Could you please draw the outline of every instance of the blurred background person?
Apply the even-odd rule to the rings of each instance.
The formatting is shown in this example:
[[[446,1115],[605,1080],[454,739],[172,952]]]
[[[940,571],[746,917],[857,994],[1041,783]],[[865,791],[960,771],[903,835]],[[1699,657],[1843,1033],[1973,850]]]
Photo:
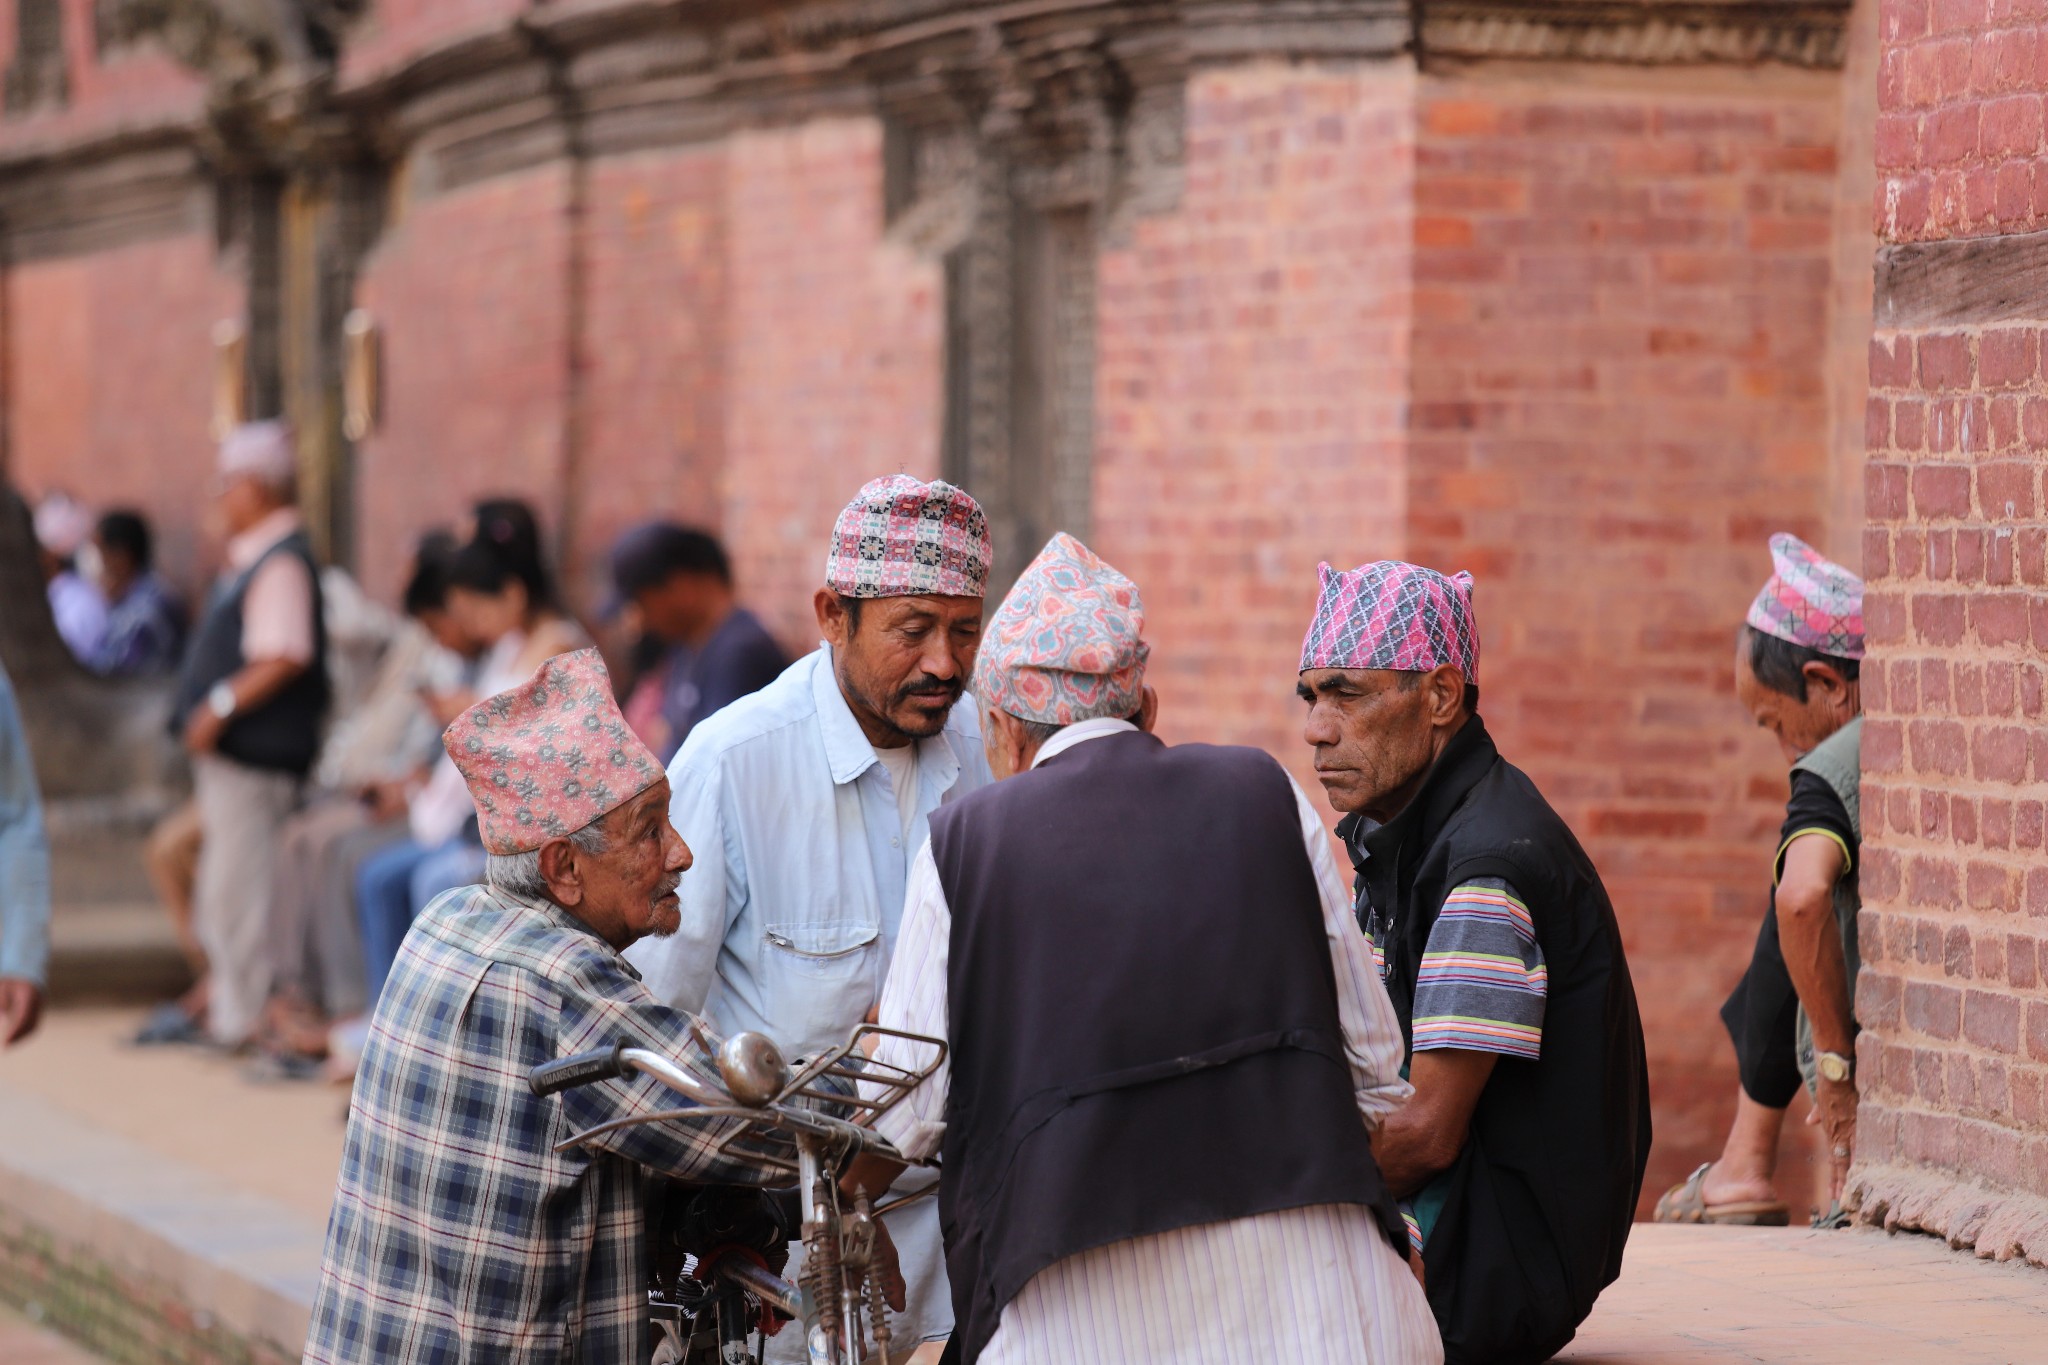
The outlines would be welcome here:
[[[10,679],[0,667],[0,1047],[12,1046],[32,1033],[39,1022],[49,950],[50,886],[50,857],[35,774]]]
[[[728,557],[721,543],[707,532],[660,520],[632,529],[618,540],[610,557],[614,588],[647,647],[648,668],[639,676],[625,706],[629,724],[666,765],[699,720],[774,680],[790,661],[759,620],[737,602]]]
[[[276,985],[260,1031],[267,1056],[258,1075],[311,1076],[327,1055],[331,1021],[362,1015],[367,1006],[362,947],[354,900],[355,876],[368,856],[407,837],[408,796],[423,787],[440,753],[442,725],[428,699],[473,688],[475,647],[447,611],[448,563],[456,548],[451,535],[439,530],[422,538],[403,598],[404,621],[399,624],[361,705],[333,727],[314,772],[319,796],[284,823],[274,913]]]
[[[101,515],[92,535],[97,585],[105,604],[104,628],[96,648],[84,660],[93,671],[105,676],[157,676],[175,671],[181,658],[186,619],[182,604],[153,568],[153,537],[149,524],[138,511],[116,508]]]
[[[479,654],[474,687],[430,699],[439,723],[445,726],[477,699],[505,691],[527,678],[549,657],[590,645],[583,628],[558,608],[531,508],[512,500],[495,500],[477,504],[474,535],[448,560],[446,606],[453,627]],[[475,810],[460,772],[443,753],[426,782],[408,801],[408,837],[365,859],[356,877],[356,901],[364,956],[367,1010],[373,1008],[408,927],[421,909],[443,891],[479,880],[485,855],[476,833]]]
[[[202,832],[194,900],[195,929],[211,969],[206,1028],[214,1043],[235,1048],[247,1043],[270,991],[272,968],[268,915],[274,900],[276,852],[282,824],[298,803],[300,788],[316,757],[329,698],[325,632],[315,561],[296,503],[296,450],[288,427],[268,421],[239,426],[221,442],[215,506],[227,535],[226,562],[186,653],[173,715],[190,753]]]
[[[94,529],[91,513],[68,494],[52,492],[37,505],[34,515],[34,528],[51,609],[59,635],[78,662],[89,663],[96,656],[107,628],[107,602],[100,592],[78,568],[77,559],[88,546]]]

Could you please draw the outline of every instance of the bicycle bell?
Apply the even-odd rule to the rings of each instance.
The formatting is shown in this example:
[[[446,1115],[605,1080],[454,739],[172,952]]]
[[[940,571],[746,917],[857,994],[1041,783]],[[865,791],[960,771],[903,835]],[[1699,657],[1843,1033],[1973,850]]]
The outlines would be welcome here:
[[[718,1051],[718,1068],[727,1090],[739,1104],[756,1108],[768,1105],[788,1084],[791,1077],[790,1068],[775,1043],[760,1032],[742,1031],[725,1040]]]

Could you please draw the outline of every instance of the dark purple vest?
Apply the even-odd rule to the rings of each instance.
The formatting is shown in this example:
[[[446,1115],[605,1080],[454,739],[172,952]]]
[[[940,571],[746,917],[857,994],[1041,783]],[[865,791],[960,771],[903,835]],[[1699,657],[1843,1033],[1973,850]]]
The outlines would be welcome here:
[[[1119,1240],[1295,1207],[1343,1202],[1371,1207],[1390,1242],[1405,1253],[1406,1237],[1368,1146],[1344,1053],[1329,949],[1293,796],[1281,768],[1260,750],[1193,745],[1174,747],[1132,732],[1091,740],[932,814],[932,850],[952,915],[948,987],[952,1075],[942,1152],[941,1216],[962,1358],[973,1362],[996,1328],[1002,1309],[1036,1272],[1066,1257]]]

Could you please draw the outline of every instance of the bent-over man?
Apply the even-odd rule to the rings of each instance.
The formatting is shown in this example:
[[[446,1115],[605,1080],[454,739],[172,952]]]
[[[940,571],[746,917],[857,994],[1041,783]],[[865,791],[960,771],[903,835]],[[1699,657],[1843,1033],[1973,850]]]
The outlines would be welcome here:
[[[1417,1365],[1442,1359],[1436,1331],[1407,1260],[1406,1234],[1377,1169],[1368,1137],[1404,1099],[1399,1025],[1353,924],[1322,821],[1272,757],[1249,748],[1165,744],[1153,737],[1141,598],[1130,581],[1063,532],[1031,564],[996,614],[977,662],[974,687],[996,785],[939,811],[912,871],[902,939],[879,1010],[882,1025],[950,1039],[949,1062],[877,1125],[913,1156],[942,1152],[941,1208],[961,1359],[986,1365],[1297,1362]],[[886,1038],[879,1060],[917,1066],[921,1046]],[[889,1171],[871,1162],[848,1181],[882,1181]]]
[[[629,1038],[688,1062],[689,1018],[655,1001],[618,954],[638,938],[675,932],[678,884],[692,856],[667,819],[668,785],[655,758],[627,729],[595,649],[550,658],[526,684],[477,703],[450,726],[445,742],[476,800],[490,884],[445,892],[413,923],[379,1001],[356,1081],[305,1361],[614,1364],[648,1360],[646,1170],[712,1182],[758,1184],[762,1178],[713,1151],[728,1129],[718,1122],[627,1127],[560,1154],[552,1146],[563,1135],[615,1119],[676,1107],[677,1096],[645,1077],[606,1081],[541,1099],[528,1088],[531,1068]]]
[[[1825,1129],[1832,1207],[1816,1216],[1816,1225],[1840,1223],[1840,1196],[1853,1157],[1858,1094],[1855,1070],[1860,844],[1860,662],[1864,653],[1863,580],[1787,533],[1770,541],[1775,573],[1755,598],[1739,635],[1735,663],[1736,696],[1758,726],[1771,732],[1791,766],[1789,797],[1774,860],[1772,898],[1763,918],[1750,965],[1720,1012],[1737,1052],[1739,1081],[1736,1114],[1721,1155],[1659,1198],[1656,1221],[1783,1225],[1791,1212],[1775,1189],[1777,1154],[1786,1109],[1803,1082],[1815,1103],[1810,1120]]]
[[[767,686],[697,723],[669,768],[674,824],[703,860],[683,889],[682,930],[631,954],[655,994],[681,1009],[705,1012],[721,1032],[764,1031],[791,1057],[839,1045],[875,1006],[898,932],[910,856],[925,839],[931,812],[983,786],[990,779],[972,707],[957,706],[974,668],[991,547],[985,514],[971,496],[947,483],[895,475],[866,483],[837,518],[814,606],[822,644]],[[897,1342],[930,1342],[946,1337],[952,1322],[934,1205],[922,1199],[887,1215],[908,1287],[908,1310],[895,1326]],[[772,1339],[769,1359],[794,1359],[801,1346],[793,1332]]]
[[[1619,1267],[1651,1142],[1646,1065],[1640,1019],[1614,913],[1591,860],[1530,780],[1500,756],[1477,712],[1477,632],[1470,601],[1472,579],[1387,560],[1343,574],[1321,565],[1321,595],[1304,643],[1298,689],[1309,710],[1304,732],[1358,873],[1356,905],[1407,1039],[1414,1098],[1382,1126],[1373,1145],[1388,1183],[1405,1204],[1426,1269],[1426,1284],[1452,1365],[1506,1365],[1547,1360],[1571,1338]]]

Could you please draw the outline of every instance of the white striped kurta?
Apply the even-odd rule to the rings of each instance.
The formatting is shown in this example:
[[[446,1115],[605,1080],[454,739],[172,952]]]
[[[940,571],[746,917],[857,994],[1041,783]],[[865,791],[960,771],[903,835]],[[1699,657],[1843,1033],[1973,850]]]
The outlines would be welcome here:
[[[1141,1365],[1151,1361],[1181,1365],[1441,1365],[1440,1338],[1421,1288],[1363,1206],[1319,1205],[1129,1239],[1069,1257],[1036,1274],[1003,1310],[998,1329],[979,1358],[984,1365]],[[1304,842],[1317,879],[1335,975],[1338,1010],[1362,1121],[1373,1128],[1411,1093],[1398,1074],[1404,1054],[1400,1029],[1363,935],[1354,924],[1324,825],[1298,786],[1294,787]],[[880,1003],[881,1025],[944,1038],[951,917],[928,843],[912,865],[898,946]],[[912,1156],[928,1155],[940,1145],[950,1072],[944,1065],[876,1126]],[[1125,721],[1094,720],[1067,727],[1041,748],[1037,762],[1087,739],[1132,728]],[[922,1062],[917,1046],[885,1038],[877,1058],[912,1067]]]

